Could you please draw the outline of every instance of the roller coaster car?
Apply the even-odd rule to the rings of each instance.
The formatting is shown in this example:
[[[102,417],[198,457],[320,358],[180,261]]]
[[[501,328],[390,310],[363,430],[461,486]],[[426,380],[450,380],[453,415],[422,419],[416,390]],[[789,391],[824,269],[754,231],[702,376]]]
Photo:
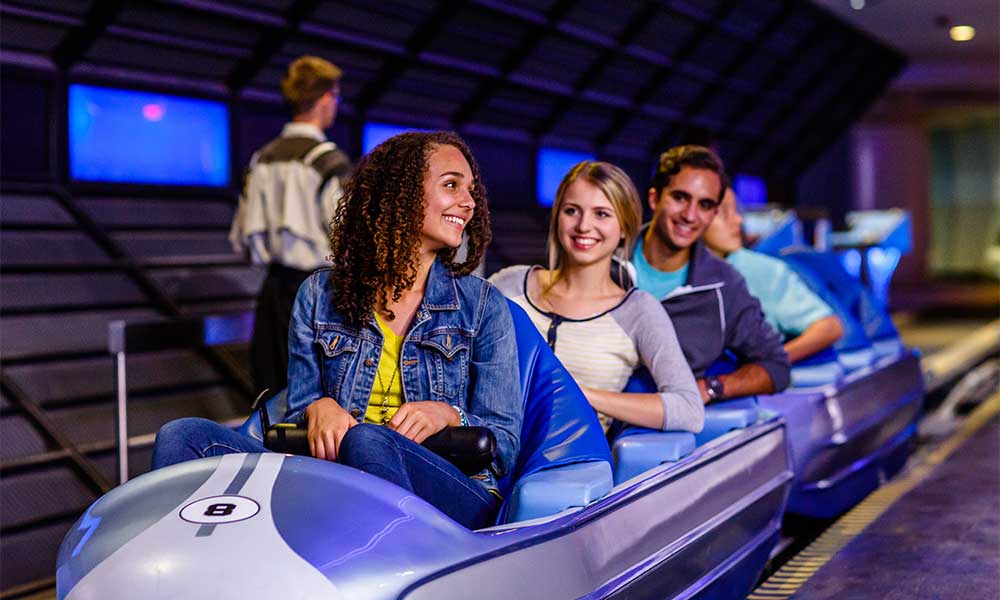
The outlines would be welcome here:
[[[870,291],[844,270],[836,256],[803,249],[787,249],[778,253],[832,309],[843,325],[844,335],[832,348],[792,365],[792,386],[783,393],[714,403],[707,407],[704,430],[686,442],[691,447],[704,445],[718,436],[776,414],[785,420],[795,480],[786,511],[814,518],[833,518],[853,506],[901,468],[911,452],[924,393],[923,380],[917,353],[904,347],[887,313]],[[669,456],[681,439],[691,434],[628,430],[614,442],[616,481],[626,480],[657,464],[661,456]],[[648,392],[657,390],[646,372],[638,372],[630,381],[625,391]],[[734,369],[736,364],[722,359],[709,370],[718,374]]]
[[[584,396],[519,307],[511,304],[517,338],[524,407],[520,454],[513,472],[499,483],[505,500],[495,526],[475,531],[465,529],[422,500],[386,481],[335,463],[275,453],[234,455],[190,461],[143,475],[100,497],[68,532],[60,548],[57,563],[57,595],[64,599],[251,598],[479,598],[739,598],[751,591],[776,541],[792,478],[783,419],[759,411],[752,400],[718,413],[713,422],[718,432],[699,447],[692,433],[631,431],[616,442],[617,469],[599,425]],[[267,404],[268,413],[278,422],[283,414],[280,395]],[[253,416],[242,428],[247,434],[260,436],[260,420]]]
[[[902,467],[911,452],[924,395],[924,384],[918,353],[905,347],[881,302],[856,279],[847,273],[835,255],[802,249],[785,249],[779,254],[832,308],[844,327],[844,335],[832,349],[792,366],[793,387],[783,394],[760,397],[760,406],[785,416],[797,481],[789,502],[788,512],[823,518],[834,517],[854,505]]]

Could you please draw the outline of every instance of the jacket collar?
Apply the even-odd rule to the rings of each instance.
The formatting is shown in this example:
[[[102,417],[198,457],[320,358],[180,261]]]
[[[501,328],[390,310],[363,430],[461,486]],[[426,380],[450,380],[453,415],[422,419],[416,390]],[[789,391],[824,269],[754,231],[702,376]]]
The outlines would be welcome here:
[[[685,285],[698,287],[720,283],[724,283],[723,266],[725,262],[710,252],[700,238],[692,245],[688,265],[688,271]],[[641,228],[638,234],[640,238],[644,237],[652,223],[647,222]],[[633,248],[633,258],[635,250]]]
[[[423,307],[429,310],[456,310],[460,308],[455,278],[438,257],[432,264],[427,280],[423,302]]]
[[[323,131],[317,127],[309,123],[292,121],[285,124],[282,130],[280,137],[284,138],[295,137],[302,137],[311,138],[321,142],[328,140]]]

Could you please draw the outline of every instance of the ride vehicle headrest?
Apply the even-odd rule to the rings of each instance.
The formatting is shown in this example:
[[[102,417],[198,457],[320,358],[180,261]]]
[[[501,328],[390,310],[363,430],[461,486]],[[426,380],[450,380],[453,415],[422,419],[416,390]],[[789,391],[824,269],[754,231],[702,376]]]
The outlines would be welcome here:
[[[548,468],[590,461],[604,461],[611,464],[610,451],[597,417],[580,388],[546,343],[522,308],[508,300],[516,334],[522,391],[523,421],[521,431],[521,448],[514,470],[498,482],[501,494],[506,498],[514,484],[523,477]]]

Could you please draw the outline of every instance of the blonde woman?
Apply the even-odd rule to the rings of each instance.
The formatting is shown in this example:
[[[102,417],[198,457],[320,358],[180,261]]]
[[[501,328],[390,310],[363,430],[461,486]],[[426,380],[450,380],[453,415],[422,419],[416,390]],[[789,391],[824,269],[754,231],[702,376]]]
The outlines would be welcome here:
[[[637,192],[629,177],[619,168],[606,162],[584,161],[574,166],[560,184],[552,210],[549,238],[549,268],[522,265],[505,268],[489,278],[502,292],[524,308],[556,354],[583,389],[606,429],[612,419],[654,429],[701,431],[705,411],[694,378],[682,352],[669,317],[654,296],[635,288],[624,290],[612,277],[616,255],[621,259],[630,253],[641,223],[641,209]],[[632,372],[645,365],[657,384],[657,393],[622,393]]]

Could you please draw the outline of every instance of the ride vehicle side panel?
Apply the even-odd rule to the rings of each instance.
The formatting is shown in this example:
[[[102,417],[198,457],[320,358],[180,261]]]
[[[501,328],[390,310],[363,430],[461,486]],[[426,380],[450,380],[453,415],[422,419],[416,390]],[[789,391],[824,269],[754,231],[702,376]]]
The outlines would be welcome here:
[[[136,478],[98,500],[67,536],[60,550],[57,577],[60,599],[271,598],[275,597],[387,599],[403,597],[466,598],[471,588],[481,598],[537,597],[574,598],[588,594],[607,595],[641,584],[672,590],[697,589],[740,568],[756,573],[762,565],[744,562],[777,528],[791,479],[782,422],[776,420],[724,436],[681,462],[653,469],[646,478],[634,479],[588,507],[552,517],[473,532],[455,523],[426,502],[383,480],[335,463],[274,453],[224,456],[175,465]],[[668,570],[671,576],[651,578]]]
[[[788,512],[827,519],[845,511],[879,486],[881,480],[892,474],[905,459],[922,403],[923,386],[918,357],[912,353],[907,354],[878,368],[849,376],[841,385],[815,389],[791,390],[779,395],[759,397],[761,406],[784,415],[788,422],[789,438],[797,482],[789,501]]]
[[[504,540],[505,546],[486,556],[474,557],[433,575],[410,587],[404,597],[408,600],[468,597],[468,590],[475,589],[477,599],[613,597],[645,598],[695,597],[716,581],[739,572],[738,580],[754,582],[776,538],[792,478],[782,420],[774,420],[725,435],[677,463],[666,463],[616,487],[609,496],[579,511],[571,511],[547,520],[500,526],[479,533]]]

